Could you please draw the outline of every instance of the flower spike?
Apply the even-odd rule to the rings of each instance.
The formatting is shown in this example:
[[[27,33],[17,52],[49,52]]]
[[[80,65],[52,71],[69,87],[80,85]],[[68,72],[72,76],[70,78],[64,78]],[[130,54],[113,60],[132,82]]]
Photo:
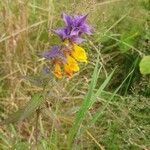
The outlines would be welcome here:
[[[72,17],[63,13],[62,16],[63,20],[65,23],[65,27],[54,30],[53,31],[55,34],[59,36],[62,41],[62,42],[61,46],[56,46],[52,47],[52,49],[46,52],[44,52],[42,56],[46,59],[52,61],[52,62],[54,66],[54,70],[53,72],[56,77],[56,78],[61,79],[63,75],[62,71],[63,69],[65,75],[70,78],[72,77],[74,73],[79,71],[79,66],[77,62],[82,62],[87,63],[87,56],[85,50],[81,47],[78,45],[80,44],[84,41],[85,41],[81,36],[84,34],[91,35],[92,33],[91,27],[86,23],[87,15],[78,16]]]

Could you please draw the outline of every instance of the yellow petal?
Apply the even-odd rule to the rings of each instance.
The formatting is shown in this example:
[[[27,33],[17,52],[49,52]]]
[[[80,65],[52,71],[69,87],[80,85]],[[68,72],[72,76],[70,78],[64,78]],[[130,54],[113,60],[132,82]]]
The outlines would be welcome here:
[[[64,67],[64,71],[66,75],[70,78],[72,78],[73,74],[73,72],[70,68],[69,65],[65,64]]]
[[[54,74],[57,78],[61,79],[62,77],[61,68],[59,63],[56,63],[54,66]]]
[[[75,72],[79,71],[79,67],[77,61],[68,54],[67,55],[67,62],[68,68],[74,72]]]
[[[75,44],[73,44],[73,48],[72,55],[76,60],[80,62],[84,62],[87,63],[87,58],[85,50],[81,47]]]

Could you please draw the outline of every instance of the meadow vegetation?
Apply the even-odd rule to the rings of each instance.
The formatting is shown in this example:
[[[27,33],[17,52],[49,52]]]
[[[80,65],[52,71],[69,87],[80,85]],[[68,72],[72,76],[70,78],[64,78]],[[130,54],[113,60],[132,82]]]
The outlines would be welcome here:
[[[51,0],[0,0],[0,92],[0,150],[27,150],[31,149],[48,150],[64,150],[69,149],[80,150],[95,150],[99,149],[104,150],[146,150],[150,149],[150,81],[149,75],[142,75],[139,70],[139,64],[144,55],[150,55],[150,0]],[[94,34],[91,36],[85,36],[86,42],[82,44],[88,55],[88,64],[81,64],[81,69],[79,73],[76,73],[72,79],[68,79],[56,80],[51,71],[47,75],[43,70],[45,63],[39,56],[43,51],[47,50],[52,46],[60,43],[59,39],[50,31],[63,25],[61,14],[64,12],[70,15],[88,14],[88,22],[94,29]],[[43,93],[42,99],[44,99],[44,104],[38,93]],[[43,89],[45,82],[48,85]],[[24,106],[26,110],[22,115]]]

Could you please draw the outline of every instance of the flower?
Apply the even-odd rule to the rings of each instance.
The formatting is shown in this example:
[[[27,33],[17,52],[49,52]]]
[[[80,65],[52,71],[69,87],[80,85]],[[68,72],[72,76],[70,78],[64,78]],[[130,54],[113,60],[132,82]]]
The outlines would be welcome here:
[[[75,44],[73,44],[73,48],[72,55],[76,60],[80,62],[84,62],[87,63],[87,57],[84,49],[81,47]]]
[[[67,60],[67,62],[64,66],[64,70],[66,75],[71,78],[74,72],[78,72],[79,71],[79,67],[77,61],[72,57],[70,56],[72,55],[66,54]]]
[[[86,21],[87,15],[81,16],[75,16],[73,19],[71,16],[64,14],[63,15],[63,19],[65,23],[66,26],[63,28],[61,28],[53,31],[61,38],[62,42],[61,46],[53,46],[52,49],[46,52],[44,52],[42,56],[46,59],[52,61],[52,63],[54,67],[53,72],[55,76],[59,79],[61,79],[64,73],[67,77],[71,78],[76,71],[77,73],[80,69],[78,63],[78,62],[82,62],[87,63],[87,56],[85,50],[81,47],[78,45],[84,41],[85,40],[80,37],[84,34],[88,34],[89,35],[93,33],[91,33],[91,29],[86,23]],[[63,73],[62,74],[62,69],[65,72]]]
[[[54,34],[55,33],[60,37],[62,41],[69,40],[69,41],[75,43],[80,44],[85,40],[83,39],[77,36],[79,35],[69,31],[71,30],[67,28],[62,28],[60,29],[54,30]]]
[[[84,49],[79,46],[75,44],[73,44],[70,53],[66,53],[66,56],[67,60],[65,65],[64,66],[64,70],[66,75],[70,78],[72,77],[74,72],[78,72],[79,71],[79,67],[77,61],[79,62],[83,62],[87,63],[87,57]]]
[[[58,46],[53,46],[52,49],[46,52],[44,52],[42,56],[46,59],[57,59],[55,58],[60,59],[65,59],[64,55],[63,54],[60,50],[60,47]]]
[[[43,57],[48,60],[51,60],[53,62],[54,68],[53,72],[55,76],[59,79],[63,78],[62,77],[62,70],[61,68],[63,65],[64,69],[65,75],[69,77],[70,79],[73,76],[74,72],[78,72],[79,71],[79,67],[77,61],[79,62],[83,62],[87,63],[87,57],[84,49],[79,46],[75,44],[70,45],[71,44],[67,41],[65,41],[65,45],[67,46],[61,47],[56,46],[52,47],[52,49],[48,51],[43,53]],[[69,47],[68,45],[69,44]]]
[[[60,49],[60,47],[59,46],[55,46],[53,47],[52,48],[52,49],[48,51],[43,53],[43,57],[46,59],[53,61],[54,67],[54,71],[53,72],[56,77],[60,79],[62,78],[61,67],[61,66],[64,62],[65,64],[66,58],[63,53]]]
[[[88,27],[90,26],[86,24],[86,21],[87,15],[77,16],[75,16],[73,20],[72,17],[69,16],[64,13],[63,14],[63,19],[66,25],[66,27],[70,29],[71,34],[76,35],[80,35],[85,33],[86,34],[90,35],[92,34],[91,31],[91,27]]]
[[[91,26],[90,28],[86,23],[86,21],[87,15],[79,16],[75,16],[73,20],[72,17],[65,14],[63,14],[63,19],[66,25],[64,28],[61,28],[53,31],[63,40],[61,41],[69,40],[71,42],[78,44],[82,43],[85,40],[79,37],[83,34],[87,34],[90,35],[92,34],[91,30]]]

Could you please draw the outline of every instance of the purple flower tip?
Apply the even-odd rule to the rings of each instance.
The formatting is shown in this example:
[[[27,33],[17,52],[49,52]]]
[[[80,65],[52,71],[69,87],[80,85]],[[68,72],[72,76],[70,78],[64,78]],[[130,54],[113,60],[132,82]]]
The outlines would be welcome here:
[[[59,46],[55,46],[53,47],[52,48],[52,49],[46,52],[44,52],[42,56],[47,59],[51,59],[57,57],[59,54],[59,48],[60,50]]]
[[[42,56],[46,59],[59,59],[64,62],[66,61],[66,59],[64,55],[61,50],[61,47],[57,46],[53,46],[51,50],[44,52]]]
[[[68,15],[67,16],[64,12],[62,15],[62,17],[63,19],[66,25],[66,26],[70,26],[72,23],[72,17]]]
[[[85,41],[81,38],[79,37],[83,34],[87,34],[90,35],[92,34],[91,29],[91,27],[86,23],[86,19],[88,15],[76,16],[73,18],[71,16],[67,15],[64,13],[63,12],[62,17],[64,21],[66,26],[63,28],[59,28],[61,29],[54,30],[54,34],[55,32],[63,41],[67,39],[68,40],[72,42],[74,42],[78,44],[79,44],[83,41]]]

